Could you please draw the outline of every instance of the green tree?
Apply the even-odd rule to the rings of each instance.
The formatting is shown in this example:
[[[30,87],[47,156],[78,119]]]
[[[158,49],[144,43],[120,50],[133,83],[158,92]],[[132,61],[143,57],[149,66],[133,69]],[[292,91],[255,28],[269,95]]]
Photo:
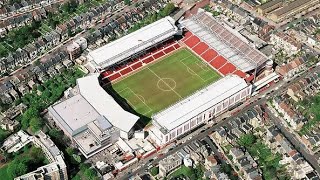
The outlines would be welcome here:
[[[131,5],[131,0],[124,0],[125,5]]]
[[[32,131],[33,132],[39,131],[42,127],[43,124],[41,119],[38,117],[34,117],[30,120],[30,124],[29,124]]]
[[[27,169],[27,165],[24,162],[20,161],[17,159],[13,160],[8,166],[7,173],[11,179],[15,179],[14,178],[22,175],[26,173],[27,173],[28,167]]]
[[[51,129],[50,129],[48,134],[50,134],[48,135],[54,139],[59,140],[61,140],[63,137],[63,132],[57,129],[53,128]]]
[[[249,147],[255,143],[256,141],[256,137],[252,134],[246,134],[242,136],[241,136],[238,141],[238,144],[241,146],[245,147]]]
[[[42,92],[45,90],[44,86],[42,85],[38,85],[37,87],[37,91],[38,90]]]
[[[98,178],[96,170],[95,170],[91,168],[92,169],[86,169],[84,172],[84,176],[87,178],[85,179],[92,180],[97,180]]]
[[[160,13],[162,17],[164,17],[170,15],[175,9],[175,5],[172,3],[168,3]]]

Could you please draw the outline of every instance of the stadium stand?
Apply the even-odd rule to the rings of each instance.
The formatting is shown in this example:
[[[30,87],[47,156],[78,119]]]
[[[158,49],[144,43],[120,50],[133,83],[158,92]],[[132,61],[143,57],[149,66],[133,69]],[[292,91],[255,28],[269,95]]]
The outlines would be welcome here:
[[[157,60],[165,55],[170,53],[180,48],[181,47],[178,43],[178,42],[173,39],[171,39],[158,45],[148,50],[145,54],[130,60],[126,61],[119,65],[114,66],[116,67],[111,67],[101,73],[102,79],[109,78],[107,79],[111,82],[120,78],[130,73],[139,69],[145,65]]]
[[[221,54],[217,51],[206,44],[206,42],[200,40],[197,36],[192,33],[188,31],[187,30],[184,37],[181,41],[185,43],[194,53],[198,55],[203,59],[213,68],[218,71],[221,75],[225,76],[229,74],[234,74],[244,78],[248,75],[234,65],[233,63],[228,60]]]
[[[218,55],[217,52],[213,51],[215,50],[209,49],[203,54],[202,55],[201,57],[206,61],[209,62]]]
[[[103,69],[107,68],[112,65],[121,63],[130,59],[137,54],[146,50],[160,43],[172,38],[178,31],[178,29],[175,25],[175,20],[168,16],[159,20],[140,29],[123,37],[105,45],[97,49],[90,52],[87,57],[92,67],[99,69]]]
[[[236,32],[232,32],[232,30],[226,27],[218,22],[210,15],[204,12],[199,12],[198,14],[194,15],[190,18],[184,20],[180,23],[190,32],[187,32],[183,41],[186,45],[192,49],[197,44],[201,41],[210,47],[209,48],[213,50],[226,59],[232,64],[239,70],[243,72],[248,72],[253,70],[262,68],[267,60],[267,57],[256,49],[250,46],[248,42],[236,35]],[[208,59],[205,60],[208,61]]]

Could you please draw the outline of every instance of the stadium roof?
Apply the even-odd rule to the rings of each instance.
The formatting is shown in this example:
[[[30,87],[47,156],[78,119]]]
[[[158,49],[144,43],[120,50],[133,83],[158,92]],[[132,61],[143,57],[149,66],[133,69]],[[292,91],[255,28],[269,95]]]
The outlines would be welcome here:
[[[177,27],[175,26],[175,22],[172,18],[168,16],[157,21],[140,29],[121,38],[95,50],[91,52],[89,52],[88,57],[95,65],[104,68],[121,61],[129,57],[134,54],[139,52],[177,33]]]
[[[135,124],[138,121],[139,117],[131,113],[124,110],[100,85],[98,79],[99,74],[95,74],[89,75],[85,77],[78,79],[77,82],[81,95],[87,100],[98,113],[106,118],[114,126],[125,132],[129,132]]]
[[[219,23],[210,15],[204,12],[201,12],[181,22],[185,27],[213,49],[217,51],[221,55],[243,72],[247,72],[254,69],[258,67],[267,61],[267,57],[259,51],[251,46],[246,42],[235,34],[231,29],[226,27]]]
[[[155,121],[161,126],[165,128],[169,131],[181,125],[199,114],[204,111],[212,107],[217,104],[236,93],[240,91],[248,86],[243,79],[236,75],[229,75],[201,90],[168,108],[158,113],[151,118]]]

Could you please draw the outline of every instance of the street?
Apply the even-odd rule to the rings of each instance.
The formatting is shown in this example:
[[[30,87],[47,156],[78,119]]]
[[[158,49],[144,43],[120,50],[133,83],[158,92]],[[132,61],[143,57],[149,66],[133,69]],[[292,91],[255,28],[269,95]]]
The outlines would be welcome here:
[[[296,149],[296,150],[300,152],[305,159],[311,164],[316,171],[320,174],[320,166],[319,166],[317,161],[318,159],[315,155],[311,155],[311,154],[307,152],[305,146],[299,141],[296,138],[292,133],[288,132],[288,130],[281,124],[281,120],[277,117],[267,108],[266,107],[266,112],[269,114],[270,118],[270,119],[280,130],[283,134],[293,145]]]

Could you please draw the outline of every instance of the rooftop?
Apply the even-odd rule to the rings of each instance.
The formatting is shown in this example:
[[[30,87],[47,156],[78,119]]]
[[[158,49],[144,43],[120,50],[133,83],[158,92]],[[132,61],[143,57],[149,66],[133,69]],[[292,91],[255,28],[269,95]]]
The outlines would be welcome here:
[[[79,94],[72,97],[53,106],[52,107],[54,111],[59,115],[55,117],[60,117],[59,121],[70,134],[74,135],[76,134],[78,129],[85,126],[96,119],[100,116],[99,114],[81,94]]]
[[[274,12],[275,15],[280,16],[287,13],[288,12],[292,11],[297,8],[299,8],[299,7],[307,4],[308,3],[314,2],[318,1],[319,2],[318,0],[295,0],[295,1],[288,3],[288,5]]]
[[[163,127],[170,131],[171,130],[180,125],[191,119],[202,112],[236,93],[248,86],[244,80],[238,76],[234,75],[228,75],[205,88],[196,92],[192,95],[178,102],[172,106],[158,113],[152,117],[153,120]]]
[[[107,93],[100,85],[98,80],[99,74],[96,73],[79,79],[77,81],[80,93],[97,112],[102,116],[103,116],[114,126],[125,132],[129,132],[135,124],[138,121],[139,117],[131,113],[126,111],[114,100],[112,96]]]
[[[177,27],[174,25],[175,21],[170,17],[166,17],[159,20],[136,31],[108,44],[93,51],[89,52],[88,57],[94,64],[103,68],[112,65],[121,61],[140,51],[145,49],[177,33]]]

